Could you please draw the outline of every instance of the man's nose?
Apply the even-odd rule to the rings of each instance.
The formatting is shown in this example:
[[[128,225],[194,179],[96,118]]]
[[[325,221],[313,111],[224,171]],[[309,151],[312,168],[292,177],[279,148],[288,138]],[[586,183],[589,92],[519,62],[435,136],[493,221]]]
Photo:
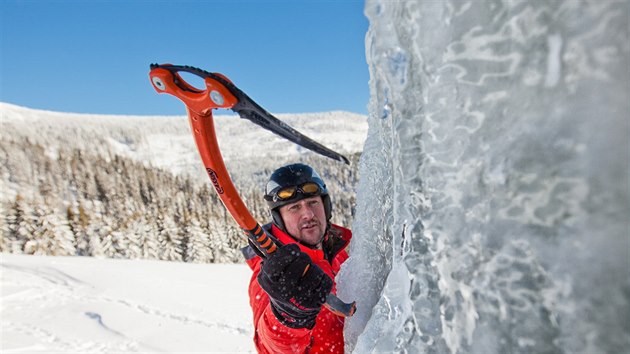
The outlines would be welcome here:
[[[303,211],[301,216],[304,220],[305,219],[309,220],[313,218],[315,214],[311,207],[309,206],[304,206],[306,207],[302,208]]]

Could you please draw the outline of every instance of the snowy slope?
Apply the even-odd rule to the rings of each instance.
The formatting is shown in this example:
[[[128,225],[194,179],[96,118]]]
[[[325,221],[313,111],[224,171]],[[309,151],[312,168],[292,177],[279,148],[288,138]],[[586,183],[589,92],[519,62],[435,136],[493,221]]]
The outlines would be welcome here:
[[[247,265],[193,264],[152,261],[99,259],[82,257],[50,257],[0,254],[1,317],[0,326],[0,352],[7,354],[16,353],[115,353],[138,352],[253,352],[251,314],[247,294],[247,286],[251,272]]]
[[[36,110],[0,102],[1,138],[6,139],[23,136],[47,146],[52,155],[61,143],[66,147],[71,147],[102,154],[114,153],[178,173],[195,173],[199,171],[199,160],[186,116],[133,116],[76,114]],[[237,160],[258,161],[265,158],[312,153],[267,131],[256,125],[235,115],[226,115],[232,111],[215,111],[215,125],[222,154],[228,164]],[[367,133],[367,120],[365,116],[347,112],[333,112],[298,114],[277,114],[278,118],[308,136],[330,148],[344,154],[361,152]]]

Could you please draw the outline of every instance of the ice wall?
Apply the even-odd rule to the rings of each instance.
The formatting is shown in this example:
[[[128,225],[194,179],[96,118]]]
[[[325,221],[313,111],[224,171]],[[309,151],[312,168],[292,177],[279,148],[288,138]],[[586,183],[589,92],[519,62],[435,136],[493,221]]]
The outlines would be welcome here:
[[[340,298],[357,300],[359,312],[345,323],[348,352],[468,353],[627,353],[630,346],[630,279],[629,122],[630,118],[629,1],[390,1],[368,0],[364,10],[371,23],[366,39],[366,53],[371,75],[371,95],[368,138],[362,156],[351,257],[340,276]]]

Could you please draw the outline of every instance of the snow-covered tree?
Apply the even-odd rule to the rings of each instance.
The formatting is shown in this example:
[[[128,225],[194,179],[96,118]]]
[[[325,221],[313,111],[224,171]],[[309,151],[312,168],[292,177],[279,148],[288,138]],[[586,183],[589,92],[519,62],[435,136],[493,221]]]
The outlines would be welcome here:
[[[67,217],[70,229],[74,235],[75,243],[76,255],[83,256],[87,256],[92,255],[90,244],[90,236],[88,233],[88,228],[90,221],[87,212],[81,203],[77,203],[74,207],[67,207]]]
[[[43,217],[51,227],[53,236],[50,252],[51,255],[60,256],[72,256],[76,254],[76,246],[75,248],[76,241],[68,222],[67,216],[58,209],[45,204],[45,210],[47,214]]]
[[[214,262],[213,255],[208,246],[208,235],[199,225],[198,221],[193,219],[186,227],[185,231],[188,236],[188,242],[185,255],[185,261],[193,263],[210,263]]]
[[[230,247],[231,246],[229,241],[231,229],[222,224],[217,220],[212,220],[209,236],[209,247],[213,255],[213,259],[215,263],[229,263],[234,261],[236,250]]]
[[[163,260],[172,261],[182,261],[183,259],[182,240],[177,227],[172,217],[163,214],[163,212],[159,211],[157,217],[156,223],[157,229],[157,239],[159,243],[161,253],[159,258]]]
[[[18,194],[10,210],[8,217],[9,241],[11,253],[24,253],[24,246],[28,241],[32,239],[36,229],[36,219],[33,210],[30,205],[22,196]]]
[[[120,239],[122,236],[120,232],[114,230],[109,223],[105,222],[100,224],[99,230],[99,238],[100,252],[104,257],[111,258],[121,258],[118,252],[120,248]],[[96,256],[95,252],[91,253]]]
[[[140,249],[140,257],[144,259],[159,259],[159,248],[160,246],[158,240],[157,229],[153,222],[149,222],[145,216],[141,215],[135,220],[133,222],[131,227],[132,231],[138,241]]]
[[[10,236],[10,231],[9,226],[7,221],[8,215],[8,211],[6,207],[5,203],[0,202],[0,252],[10,252],[10,245],[11,243],[9,238]]]
[[[34,228],[32,232],[29,236],[24,245],[24,253],[35,255],[52,255],[52,251],[54,242],[55,235],[54,224],[49,216],[50,213],[47,207],[43,203],[35,208],[34,213]]]

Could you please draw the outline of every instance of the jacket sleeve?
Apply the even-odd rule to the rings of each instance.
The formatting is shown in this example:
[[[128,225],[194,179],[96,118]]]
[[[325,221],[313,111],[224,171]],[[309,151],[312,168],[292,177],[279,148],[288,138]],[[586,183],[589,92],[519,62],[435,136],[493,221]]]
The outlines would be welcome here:
[[[269,297],[263,289],[258,285],[257,277],[260,271],[261,262],[260,257],[256,257],[256,261],[249,264],[253,267],[253,272],[249,287],[250,304],[253,310],[254,336],[254,343],[259,353],[304,353],[311,343],[311,330],[307,329],[295,329],[285,326],[276,318],[271,309]]]

